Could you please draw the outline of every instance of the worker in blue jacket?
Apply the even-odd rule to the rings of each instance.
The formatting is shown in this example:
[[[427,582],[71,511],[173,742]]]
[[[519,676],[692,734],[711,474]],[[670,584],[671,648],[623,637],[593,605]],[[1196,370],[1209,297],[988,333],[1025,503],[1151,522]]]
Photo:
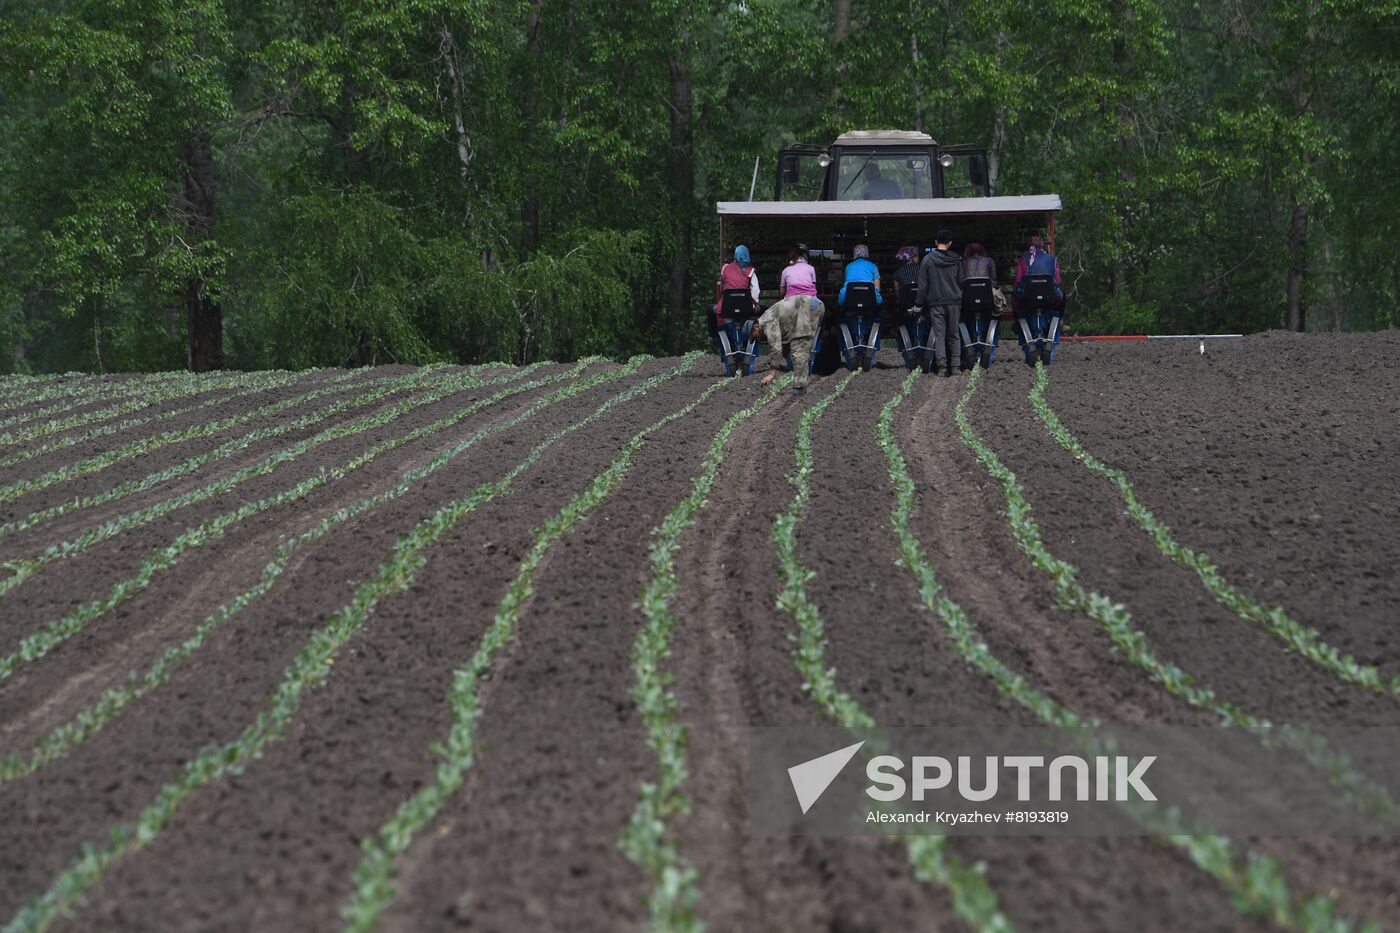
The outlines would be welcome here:
[[[843,283],[838,295],[838,305],[842,310],[843,317],[841,321],[844,342],[843,353],[847,353],[847,366],[853,368],[866,368],[866,351],[857,348],[868,345],[872,331],[878,336],[879,315],[848,313],[846,306],[847,287],[853,283],[873,283],[876,306],[883,304],[883,297],[880,291],[880,275],[878,267],[869,259],[869,247],[863,243],[854,247],[852,261],[846,264]],[[869,354],[873,363],[873,349]]]

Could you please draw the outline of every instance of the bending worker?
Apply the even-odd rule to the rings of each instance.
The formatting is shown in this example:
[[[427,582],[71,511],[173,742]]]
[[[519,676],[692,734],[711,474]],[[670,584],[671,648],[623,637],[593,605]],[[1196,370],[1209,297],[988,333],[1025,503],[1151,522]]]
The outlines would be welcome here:
[[[784,364],[783,343],[789,344],[792,362],[794,392],[804,393],[809,377],[809,362],[813,340],[819,329],[825,311],[824,304],[813,295],[793,295],[776,302],[762,314],[755,325],[770,346],[770,368],[760,383],[765,387],[771,384]]]

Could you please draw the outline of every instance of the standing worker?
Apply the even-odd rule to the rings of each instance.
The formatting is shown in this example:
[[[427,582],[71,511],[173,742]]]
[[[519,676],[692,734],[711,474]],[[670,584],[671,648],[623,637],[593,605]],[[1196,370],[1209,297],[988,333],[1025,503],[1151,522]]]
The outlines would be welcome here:
[[[935,234],[935,250],[926,255],[920,266],[918,296],[930,318],[929,345],[931,349],[929,372],[936,371],[940,354],[943,361],[943,374],[951,378],[953,372],[953,359],[960,356],[959,318],[962,294],[960,257],[951,250],[953,235],[945,227]]]
[[[818,331],[825,311],[823,303],[814,295],[790,295],[769,307],[759,318],[756,325],[770,346],[770,368],[760,383],[766,387],[773,382],[784,363],[783,344],[789,344],[792,363],[794,392],[801,393],[805,391],[809,377],[809,362],[814,338]]]

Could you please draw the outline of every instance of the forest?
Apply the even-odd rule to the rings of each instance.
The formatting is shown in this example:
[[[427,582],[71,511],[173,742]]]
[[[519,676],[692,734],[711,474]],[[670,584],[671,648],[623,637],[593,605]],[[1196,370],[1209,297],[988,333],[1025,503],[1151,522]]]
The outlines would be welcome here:
[[[848,129],[920,129],[942,142],[987,146],[995,194],[1055,192],[1063,198],[1056,243],[1078,333],[1375,329],[1396,327],[1400,280],[1400,0],[1064,0],[912,3],[905,0],[301,0],[0,0],[0,373],[253,369],[405,363],[568,360],[591,354],[672,353],[701,346],[720,259],[714,201],[746,198],[758,160],[757,198],[771,195],[777,149],[793,141],[825,143]]]

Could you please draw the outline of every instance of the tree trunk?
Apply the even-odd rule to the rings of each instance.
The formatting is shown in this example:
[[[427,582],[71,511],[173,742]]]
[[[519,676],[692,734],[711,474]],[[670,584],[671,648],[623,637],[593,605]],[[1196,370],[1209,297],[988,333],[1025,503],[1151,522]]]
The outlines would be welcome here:
[[[840,43],[849,35],[850,29],[852,4],[850,0],[835,0],[834,9],[832,39],[833,45]]]
[[[94,349],[99,373],[104,373],[108,371],[104,353],[104,333],[103,318],[104,300],[102,294],[98,294],[93,297],[94,325]]]
[[[447,67],[452,99],[451,106],[455,136],[455,145],[459,167],[459,177],[461,192],[465,205],[463,216],[463,236],[469,236],[474,220],[470,197],[470,173],[474,152],[463,115],[462,103],[466,92],[459,57],[459,49],[449,25],[444,20],[440,35],[440,50]]]
[[[1337,282],[1338,278],[1333,262],[1332,237],[1325,235],[1322,238],[1322,271],[1327,284],[1328,301],[1334,330],[1340,333],[1344,328],[1344,316],[1342,304]]]
[[[914,103],[914,130],[922,133],[924,129],[923,111],[921,90],[918,73],[919,69],[919,55],[915,25],[919,19],[915,5],[911,2],[910,7],[909,40],[911,59],[911,74]]]
[[[197,268],[186,280],[185,296],[187,335],[187,368],[194,373],[223,368],[224,363],[222,344],[222,313],[220,304],[208,294],[208,269]],[[187,144],[184,155],[185,171],[183,194],[184,222],[187,244],[195,251],[212,239],[215,220],[215,190],[212,145],[208,135],[202,135]]]
[[[835,0],[834,4],[831,42],[834,56],[837,64],[836,75],[829,99],[831,109],[839,125],[843,118],[842,90],[847,70],[844,49],[840,48],[850,32],[852,4],[851,0]]]
[[[988,152],[987,178],[989,195],[996,196],[998,191],[1001,158],[1006,146],[1007,131],[1006,120],[1006,108],[998,103],[993,110],[992,140]],[[1006,31],[998,30],[995,37],[996,53],[996,67],[999,72],[1002,67],[1002,58],[1003,50],[1007,44]]]
[[[1121,244],[1132,242],[1127,229],[1130,223],[1128,205],[1135,183],[1135,173],[1131,168],[1137,131],[1130,103],[1121,92],[1114,105],[1118,129],[1116,142],[1118,170],[1118,183],[1114,195],[1117,226],[1117,242]],[[1114,10],[1118,24],[1118,32],[1113,41],[1113,60],[1116,75],[1123,84],[1131,85],[1134,67],[1131,38],[1135,18],[1133,9],[1126,4],[1117,3]],[[1110,293],[1115,300],[1121,296],[1126,275],[1122,255],[1116,250],[1109,263]]]
[[[1309,206],[1295,197],[1290,220],[1290,232],[1288,242],[1289,264],[1287,274],[1287,328],[1293,331],[1304,332],[1306,323],[1306,308],[1303,293],[1304,278],[1306,270],[1306,250],[1309,222]]]
[[[521,208],[521,259],[527,259],[539,249],[541,240],[540,207],[540,175],[532,170],[525,177],[525,198]],[[538,69],[530,68],[527,74],[527,85],[523,99],[522,120],[528,132],[534,132],[539,119],[539,84]],[[531,0],[527,21],[528,47],[531,61],[542,61],[543,52],[540,25],[540,12],[543,0]]]
[[[671,90],[670,124],[672,217],[679,229],[673,243],[669,281],[669,316],[662,330],[667,351],[674,351],[679,345],[678,335],[683,332],[690,306],[692,285],[689,265],[693,247],[693,217],[695,186],[695,169],[693,119],[693,91],[691,69],[686,58],[690,37],[688,31],[682,31],[669,66]]]

